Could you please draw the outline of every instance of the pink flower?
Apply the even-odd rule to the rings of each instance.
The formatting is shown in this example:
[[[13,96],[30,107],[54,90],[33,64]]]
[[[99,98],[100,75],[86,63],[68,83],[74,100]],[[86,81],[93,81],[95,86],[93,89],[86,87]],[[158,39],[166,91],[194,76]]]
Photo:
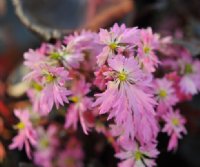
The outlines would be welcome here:
[[[154,87],[156,96],[158,102],[158,106],[157,109],[160,114],[164,112],[166,112],[167,108],[174,106],[178,101],[178,98],[176,97],[175,90],[173,87],[173,82],[166,79],[167,78],[163,78],[161,79],[157,79],[156,78]]]
[[[40,127],[37,129],[38,133],[38,137],[37,144],[35,147],[34,158],[34,162],[38,165],[44,167],[52,167],[53,165],[53,158],[55,157],[56,153],[56,149],[59,143],[58,142],[58,138],[56,137],[57,131],[58,130],[55,125],[50,125],[46,131],[41,127]]]
[[[157,66],[159,62],[157,56],[155,54],[155,49],[159,48],[158,47],[159,41],[158,42],[159,36],[157,34],[153,34],[151,28],[147,28],[149,29],[144,29],[140,30],[140,41],[138,45],[138,50],[139,60],[142,64],[145,70],[149,72],[153,72],[155,71],[155,67]]]
[[[115,155],[115,156],[123,161],[118,164],[118,167],[151,167],[156,166],[155,159],[157,157],[159,153],[156,148],[156,145],[154,144],[152,144],[144,146],[137,146],[139,145],[132,141],[127,141],[129,142],[125,142],[121,145],[123,150],[123,151],[120,152]]]
[[[191,55],[189,53],[187,54],[183,54],[183,56],[175,61],[173,60],[167,60],[167,67],[168,65],[171,69],[172,70],[176,70],[180,76],[179,86],[181,91],[188,96],[197,94],[200,90],[200,74],[199,76],[200,68],[200,61],[198,60],[193,60]],[[166,61],[165,64],[166,66]]]
[[[178,139],[180,139],[182,138],[182,134],[186,134],[187,132],[184,126],[186,122],[185,118],[182,116],[180,114],[179,110],[176,110],[174,113],[172,109],[170,109],[168,113],[166,113],[163,117],[164,122],[165,120],[165,125],[163,129],[162,128],[162,132],[166,132],[170,137],[169,145],[168,146],[168,150],[176,150],[176,149],[178,145]]]
[[[29,96],[31,99],[33,103],[34,109],[35,111],[45,115],[49,113],[52,109],[54,104],[55,103],[57,110],[59,107],[59,105],[64,105],[64,103],[68,103],[68,101],[67,96],[70,95],[70,91],[65,87],[65,83],[70,79],[68,76],[68,71],[65,70],[64,67],[52,67],[45,65],[44,65],[30,73],[25,78],[30,79],[36,82],[36,86],[35,91],[33,91],[29,92]]]
[[[183,92],[187,94],[193,94],[191,95],[197,94],[200,90],[200,74],[199,76],[200,70],[200,61],[198,60],[192,61],[192,58],[190,57],[186,57],[182,59],[180,59],[179,64],[181,68],[180,67],[180,72],[182,75],[182,77],[180,81],[180,87]]]
[[[108,58],[112,58],[115,54],[115,52],[122,52],[122,50],[125,50],[128,46],[129,48],[128,44],[132,44],[132,47],[135,46],[139,39],[139,36],[137,28],[129,28],[131,29],[126,28],[124,24],[120,26],[119,27],[116,23],[110,30],[111,31],[108,31],[104,29],[100,29],[99,36],[99,43],[104,46],[102,51],[97,57],[97,63],[99,66],[104,65]]]
[[[30,111],[26,109],[24,110],[18,110],[20,109],[14,111],[15,116],[21,121],[19,123],[15,125],[15,127],[18,131],[18,135],[13,138],[12,142],[13,143],[9,145],[9,148],[12,149],[19,148],[17,149],[22,150],[23,146],[25,146],[25,150],[27,155],[30,160],[31,158],[31,145],[33,146],[37,144],[36,140],[37,138],[37,134],[33,127],[33,126],[30,120]]]
[[[59,50],[57,54],[60,56],[60,60],[63,62],[64,66],[70,69],[73,68],[79,68],[80,64],[84,59],[84,55],[81,51],[80,48],[75,47],[73,41],[71,41],[66,47],[64,46]]]
[[[83,152],[81,144],[76,138],[72,137],[68,142],[66,147],[65,150],[60,153],[58,157],[58,161],[59,167],[82,167],[84,166],[83,161],[84,156],[84,152]]]
[[[100,114],[109,113],[108,119],[115,118],[115,122],[123,126],[126,130],[124,135],[134,138],[136,133],[141,140],[140,141],[145,143],[155,139],[156,135],[158,131],[157,123],[154,117],[155,115],[154,107],[156,103],[152,95],[148,90],[151,86],[151,76],[147,75],[140,69],[136,60],[133,57],[127,58],[119,55],[115,58],[109,60],[108,65],[113,69],[112,76],[114,80],[108,82],[106,91],[100,94],[95,95],[98,97],[94,105],[99,106]],[[143,126],[142,130],[138,129]]]
[[[76,32],[72,35],[66,36],[63,41],[64,43],[64,44],[68,45],[69,43],[73,42],[73,45],[78,47],[82,49],[91,49],[91,48],[94,43],[92,42],[96,41],[98,36],[97,33],[86,30],[82,30],[81,32]]]
[[[88,97],[87,96],[87,95],[90,91],[90,84],[84,82],[86,81],[83,80],[79,80],[73,84],[72,91],[72,95],[70,98],[71,101],[75,103],[71,104],[70,105],[66,115],[65,128],[70,128],[68,127],[73,126],[74,129],[77,129],[78,123],[79,120],[80,122],[82,127],[85,134],[88,134],[88,131],[91,126],[91,125],[87,119],[86,118],[86,114],[91,108],[92,102],[92,98]]]
[[[31,69],[34,70],[32,69],[37,69],[40,65],[45,63],[47,61],[47,57],[44,57],[46,56],[37,51],[35,51],[31,49],[29,49],[29,51],[25,53],[24,54],[24,60],[25,58],[24,65],[25,65]]]
[[[167,79],[173,82],[173,87],[175,88],[175,92],[177,93],[175,93],[179,100],[179,102],[189,100],[191,100],[192,96],[187,94],[186,94],[182,91],[181,90],[179,85],[181,77],[179,76],[178,76],[177,72],[173,72],[169,73],[165,75]]]

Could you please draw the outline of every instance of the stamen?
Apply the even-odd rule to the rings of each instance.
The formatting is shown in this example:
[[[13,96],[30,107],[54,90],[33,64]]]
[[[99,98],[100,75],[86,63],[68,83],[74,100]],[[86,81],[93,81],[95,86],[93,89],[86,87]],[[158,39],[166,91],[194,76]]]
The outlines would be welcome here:
[[[172,119],[172,124],[175,126],[179,126],[180,122],[179,119],[175,118]]]
[[[121,71],[118,75],[118,77],[120,81],[124,81],[127,80],[127,73],[126,73],[123,71]]]
[[[165,98],[167,95],[167,94],[166,90],[161,90],[159,91],[159,95],[161,98]]]

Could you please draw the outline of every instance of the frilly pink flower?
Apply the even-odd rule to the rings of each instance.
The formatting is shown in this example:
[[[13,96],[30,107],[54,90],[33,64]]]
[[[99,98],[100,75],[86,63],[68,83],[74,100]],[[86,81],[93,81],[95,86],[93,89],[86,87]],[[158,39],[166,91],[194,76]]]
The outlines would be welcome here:
[[[110,30],[111,31],[108,31],[104,29],[100,29],[99,36],[99,44],[103,45],[104,46],[101,53],[97,56],[97,64],[100,66],[104,64],[108,60],[106,59],[112,58],[115,54],[115,52],[121,52],[121,50],[125,50],[125,49],[130,46],[126,45],[131,43],[132,47],[136,45],[139,39],[139,33],[137,29],[138,28],[126,28],[124,24],[120,26],[119,27],[116,23]]]
[[[165,125],[162,130],[162,132],[166,132],[170,137],[170,139],[169,143],[168,148],[169,151],[173,150],[177,150],[176,149],[178,145],[178,139],[180,139],[182,138],[182,134],[187,134],[186,128],[185,127],[186,119],[181,115],[180,114],[179,110],[177,110],[174,112],[171,108],[168,113],[166,113],[163,117],[164,122],[165,120]]]
[[[118,164],[118,167],[147,167],[145,166],[151,167],[156,166],[155,159],[158,155],[159,153],[156,148],[156,144],[152,144],[143,146],[138,146],[138,144],[132,141],[126,141],[121,145],[122,147],[122,151],[116,154],[115,156],[123,161]]]
[[[44,115],[48,114],[52,109],[54,104],[55,104],[57,109],[58,109],[60,105],[64,105],[64,103],[68,103],[68,98],[66,97],[70,95],[70,92],[65,86],[66,81],[70,80],[69,76],[68,78],[68,71],[65,70],[64,67],[52,67],[48,66],[44,65],[46,66],[42,66],[36,70],[35,70],[27,75],[26,78],[27,79],[35,81],[37,86],[36,87],[34,91],[29,92],[29,98],[30,96],[32,103],[33,101],[34,111],[39,112]],[[39,90],[39,94],[37,93]]]
[[[173,82],[166,79],[167,78],[164,78],[160,79],[156,79],[154,83],[155,94],[158,102],[157,110],[159,114],[165,113],[167,110],[169,108],[175,105],[178,101],[178,99],[175,93],[176,93],[174,88],[173,86]]]
[[[14,137],[11,144],[9,146],[10,149],[14,149],[17,148],[20,150],[22,150],[23,146],[25,146],[25,150],[27,155],[30,160],[31,158],[31,146],[29,145],[35,146],[33,145],[37,145],[37,133],[34,128],[31,121],[30,120],[30,111],[26,109],[25,110],[21,110],[17,109],[14,112],[15,116],[19,119],[20,122],[19,123],[15,125],[15,127],[18,131],[18,132],[17,136]]]
[[[159,36],[157,34],[153,34],[151,28],[147,28],[149,29],[142,29],[140,32],[140,41],[138,45],[138,55],[143,66],[145,70],[149,72],[154,72],[155,70],[155,66],[156,68],[159,62],[159,61],[155,53],[155,50],[158,48],[159,44]]]
[[[88,97],[87,95],[90,91],[90,84],[87,83],[83,80],[81,80],[74,83],[72,89],[72,95],[70,98],[70,99],[73,103],[74,104],[70,104],[68,111],[67,109],[65,124],[65,128],[69,128],[71,126],[75,129],[77,129],[78,123],[79,120],[80,122],[82,127],[85,134],[88,134],[88,131],[91,126],[92,126],[90,122],[88,121],[86,116],[85,114],[86,112],[90,112],[92,104],[92,98]]]
[[[154,117],[155,114],[154,107],[156,103],[154,98],[152,94],[148,93],[148,89],[151,84],[151,79],[148,79],[148,76],[140,69],[138,64],[133,57],[127,58],[119,55],[115,58],[109,60],[108,64],[113,70],[110,75],[113,77],[113,81],[109,81],[107,85],[107,89],[102,93],[96,95],[97,99],[94,105],[99,106],[100,114],[109,113],[108,119],[114,118],[115,122],[120,125],[125,129],[125,136],[135,138],[135,134],[137,134],[137,137],[140,138],[142,143],[145,143],[155,139],[158,129],[156,120]],[[142,125],[144,127],[141,129]]]
[[[56,136],[57,134],[58,128],[54,125],[50,125],[47,130],[45,130],[41,127],[40,127],[37,129],[38,135],[37,145],[33,147],[35,147],[34,158],[34,162],[38,165],[42,166],[43,167],[53,167],[52,161],[56,154],[56,150],[58,145],[59,145],[59,142]]]

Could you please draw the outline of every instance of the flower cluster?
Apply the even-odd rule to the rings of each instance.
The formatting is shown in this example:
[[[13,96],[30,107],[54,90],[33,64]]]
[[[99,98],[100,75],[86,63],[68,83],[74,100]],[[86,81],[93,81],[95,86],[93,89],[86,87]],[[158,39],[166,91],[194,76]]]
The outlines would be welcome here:
[[[79,125],[81,126],[84,133],[89,136],[93,129],[103,134],[113,146],[116,152],[115,156],[121,160],[118,167],[152,167],[156,165],[155,160],[159,154],[157,147],[158,142],[157,137],[158,133],[164,132],[170,137],[168,150],[175,150],[178,145],[178,139],[182,138],[182,135],[187,133],[185,126],[186,121],[177,108],[178,103],[185,100],[190,100],[193,95],[197,94],[200,90],[200,61],[193,59],[189,52],[185,50],[180,53],[171,55],[166,51],[174,43],[168,38],[161,38],[158,34],[154,34],[151,28],[144,29],[132,28],[128,28],[124,25],[120,26],[116,24],[108,30],[104,29],[100,29],[99,33],[84,31],[65,37],[63,41],[59,41],[55,44],[44,44],[38,49],[34,50],[30,50],[24,54],[25,64],[31,71],[24,78],[30,85],[30,89],[27,90],[27,94],[30,99],[32,105],[27,109],[23,110],[15,110],[15,115],[21,121],[15,126],[18,131],[18,135],[14,138],[10,148],[12,149],[17,148],[21,150],[24,145],[29,159],[33,153],[33,161],[40,166],[49,167],[56,165],[60,167],[68,166],[71,167],[82,167],[84,156],[81,144],[75,136],[79,131]],[[65,121],[54,122],[57,117]],[[156,76],[160,69],[159,77]],[[59,157],[54,155],[59,153]],[[31,154],[31,147],[33,151]]]

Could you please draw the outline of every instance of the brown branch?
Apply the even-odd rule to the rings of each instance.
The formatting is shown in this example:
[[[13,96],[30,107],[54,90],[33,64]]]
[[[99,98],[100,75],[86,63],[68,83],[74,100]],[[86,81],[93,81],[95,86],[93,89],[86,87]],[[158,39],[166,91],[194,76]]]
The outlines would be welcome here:
[[[110,24],[114,21],[123,17],[134,9],[134,5],[132,0],[118,0],[116,4],[115,5],[111,5],[105,9],[104,10],[103,12],[93,18],[92,21],[91,21],[84,26],[87,28],[96,31],[101,27],[105,27]]]

